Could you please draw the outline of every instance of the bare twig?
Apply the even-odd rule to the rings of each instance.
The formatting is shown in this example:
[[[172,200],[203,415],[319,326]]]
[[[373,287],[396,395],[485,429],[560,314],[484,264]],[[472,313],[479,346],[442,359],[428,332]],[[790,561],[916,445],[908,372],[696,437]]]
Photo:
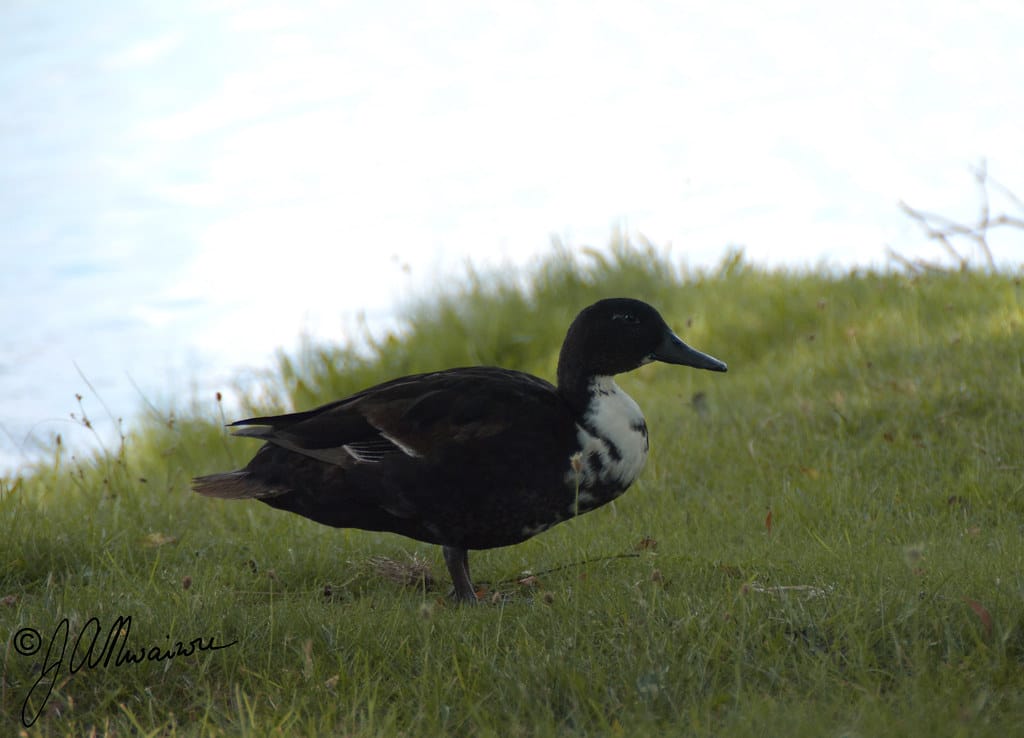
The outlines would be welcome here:
[[[1024,218],[1002,213],[993,217],[991,212],[990,187],[1024,213],[1024,202],[1006,187],[988,176],[986,160],[982,160],[971,170],[977,185],[980,203],[977,221],[972,225],[964,224],[943,216],[918,209],[902,201],[898,204],[901,210],[918,223],[928,238],[936,242],[957,265],[962,272],[970,268],[970,252],[962,253],[954,244],[959,239],[966,239],[974,244],[982,255],[988,269],[995,270],[996,266],[995,259],[988,241],[989,233],[996,228],[1009,227],[1024,230]],[[917,272],[943,270],[942,265],[918,259],[909,259],[888,248],[889,257],[908,270]]]
[[[974,174],[981,200],[980,216],[973,239],[979,246],[984,254],[990,270],[995,270],[995,262],[987,242],[986,233],[990,226],[990,209],[987,182],[987,163],[983,158],[974,170]]]

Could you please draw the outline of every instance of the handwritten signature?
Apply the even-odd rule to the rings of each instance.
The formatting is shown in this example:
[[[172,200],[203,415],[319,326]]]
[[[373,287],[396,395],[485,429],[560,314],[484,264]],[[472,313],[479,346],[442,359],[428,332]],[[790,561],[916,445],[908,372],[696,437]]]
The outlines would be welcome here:
[[[212,636],[206,639],[199,637],[191,639],[187,644],[180,641],[167,645],[135,648],[127,644],[133,617],[123,615],[116,618],[106,633],[106,639],[101,641],[102,627],[98,618],[92,617],[84,625],[74,641],[67,664],[68,674],[76,674],[81,670],[129,666],[149,661],[165,661],[180,657],[189,657],[201,652],[221,650],[237,644],[237,640],[224,644],[217,644]],[[22,723],[27,728],[34,724],[45,706],[64,664],[69,640],[69,619],[65,617],[57,625],[48,643],[39,676],[29,690],[22,707]],[[41,651],[44,642],[38,630],[26,626],[17,631],[12,639],[15,650],[23,656],[31,656]]]

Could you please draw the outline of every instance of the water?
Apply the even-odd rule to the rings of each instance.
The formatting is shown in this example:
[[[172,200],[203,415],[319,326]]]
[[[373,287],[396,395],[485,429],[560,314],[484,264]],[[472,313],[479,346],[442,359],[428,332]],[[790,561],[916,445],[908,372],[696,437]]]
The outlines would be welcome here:
[[[714,263],[731,244],[743,244],[752,259],[772,264],[884,264],[886,244],[908,254],[939,255],[895,206],[899,199],[964,220],[975,214],[968,166],[987,155],[993,176],[1024,192],[1020,122],[1024,114],[1016,71],[1024,67],[1024,8],[1016,3],[874,3],[835,11],[819,3],[790,2],[762,8],[688,10],[683,3],[516,5],[496,11],[467,2],[355,4],[264,2],[119,2],[7,0],[0,8],[0,344],[0,470],[37,457],[36,447],[59,433],[76,449],[93,442],[69,414],[80,414],[76,393],[104,438],[148,401],[164,407],[224,390],[241,367],[267,365],[276,347],[294,347],[301,331],[334,341],[352,337],[362,313],[377,330],[387,327],[404,297],[445,285],[464,264],[524,264],[545,251],[553,233],[576,245],[603,245],[616,225],[645,235],[694,265]],[[994,240],[1002,264],[1024,261],[1020,238]]]

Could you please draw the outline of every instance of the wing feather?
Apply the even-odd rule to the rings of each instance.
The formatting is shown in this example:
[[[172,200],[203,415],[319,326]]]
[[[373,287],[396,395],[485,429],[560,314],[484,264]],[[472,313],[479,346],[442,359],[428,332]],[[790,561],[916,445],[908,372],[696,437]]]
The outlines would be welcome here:
[[[503,433],[522,421],[523,409],[529,405],[561,403],[553,386],[535,377],[510,370],[477,367],[413,376],[379,385],[342,400],[300,413],[252,418],[231,424],[235,435],[257,438],[297,453],[345,468],[360,464],[376,464],[395,458],[414,460],[433,455],[454,444],[469,447]]]

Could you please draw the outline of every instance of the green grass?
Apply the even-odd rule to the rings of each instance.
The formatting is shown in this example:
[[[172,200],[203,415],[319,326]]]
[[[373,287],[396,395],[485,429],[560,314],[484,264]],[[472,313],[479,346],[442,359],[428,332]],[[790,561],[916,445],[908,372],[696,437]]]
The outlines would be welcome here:
[[[23,702],[44,666],[41,654],[23,657],[14,649],[14,633],[34,626],[47,640],[65,617],[73,640],[94,616],[105,628],[129,614],[133,649],[213,637],[230,648],[132,665],[57,670],[49,699],[29,701],[42,714],[27,735],[489,735],[993,735],[1019,734],[1024,716],[1024,295],[1017,275],[975,273],[829,275],[758,270],[732,254],[714,272],[684,272],[658,251],[621,245],[580,263],[558,254],[523,277],[472,275],[462,285],[406,306],[407,331],[377,338],[363,351],[309,344],[248,390],[246,411],[305,408],[397,374],[474,363],[498,363],[552,377],[563,332],[577,309],[602,296],[631,295],[651,301],[688,342],[730,363],[724,375],[655,364],[620,379],[647,412],[653,453],[639,482],[621,500],[515,547],[472,554],[474,577],[498,594],[476,609],[447,603],[448,579],[437,548],[385,534],[333,530],[261,505],[202,499],[188,492],[189,477],[245,463],[255,444],[225,437],[214,402],[172,419],[151,415],[121,448],[81,461],[62,454],[17,478],[0,481],[0,634],[4,639],[0,734],[18,735]],[[380,574],[374,556],[407,563],[412,555],[429,563],[437,583],[402,584]]]

